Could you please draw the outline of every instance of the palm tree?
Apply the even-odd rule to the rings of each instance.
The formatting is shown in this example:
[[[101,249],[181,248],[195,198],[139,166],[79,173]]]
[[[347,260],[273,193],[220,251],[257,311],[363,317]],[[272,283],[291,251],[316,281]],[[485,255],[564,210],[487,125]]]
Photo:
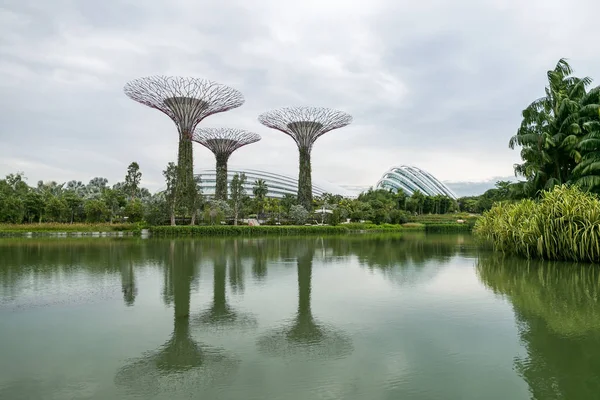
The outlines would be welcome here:
[[[259,179],[254,182],[252,191],[259,210],[258,210],[262,215],[264,207],[264,200],[268,193],[268,187],[266,183],[263,179]]]
[[[546,95],[530,104],[523,112],[523,120],[516,134],[508,142],[511,149],[518,145],[522,147],[521,154],[524,163],[515,165],[515,174],[527,178],[523,188],[530,196],[543,189],[549,189],[556,185],[572,182],[574,169],[582,159],[580,143],[586,129],[591,128],[588,123],[595,109],[597,120],[598,114],[598,105],[594,100],[598,97],[596,88],[588,93],[585,88],[592,82],[589,77],[579,78],[572,76],[573,70],[565,59],[561,59],[553,70],[547,72],[548,84],[545,90]]]

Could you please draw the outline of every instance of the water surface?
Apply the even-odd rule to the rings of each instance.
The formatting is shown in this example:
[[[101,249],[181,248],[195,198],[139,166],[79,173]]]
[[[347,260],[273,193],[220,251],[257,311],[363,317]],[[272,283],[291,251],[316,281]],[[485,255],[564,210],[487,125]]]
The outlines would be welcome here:
[[[373,399],[600,399],[600,345],[599,270],[593,266],[532,262],[495,255],[476,246],[469,235],[424,236],[409,235],[244,239],[158,240],[126,239],[7,239],[0,242],[0,399]]]

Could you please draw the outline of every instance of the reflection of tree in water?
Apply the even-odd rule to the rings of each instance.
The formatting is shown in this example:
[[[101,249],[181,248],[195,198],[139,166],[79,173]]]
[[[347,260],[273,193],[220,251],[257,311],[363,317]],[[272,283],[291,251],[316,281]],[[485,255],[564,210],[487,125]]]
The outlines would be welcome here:
[[[315,251],[313,242],[309,239],[303,242],[307,248],[297,253],[298,291],[298,311],[291,325],[279,328],[262,337],[258,341],[259,350],[267,354],[277,356],[284,356],[301,353],[310,357],[323,358],[343,357],[353,352],[353,346],[350,338],[342,332],[336,329],[320,323],[313,317],[311,309],[311,289],[312,263]]]
[[[208,253],[213,260],[214,264],[213,273],[213,301],[210,307],[198,316],[193,318],[193,323],[196,324],[217,328],[237,326],[238,327],[255,327],[257,323],[254,316],[236,310],[227,303],[226,289],[227,259],[227,255],[230,254],[229,261],[230,285],[234,288],[243,288],[244,273],[241,260],[241,252],[238,246],[237,240],[233,241],[217,241],[210,243],[210,246],[205,246],[204,251]]]
[[[56,283],[81,274],[101,276],[110,275],[123,277],[124,301],[131,303],[135,297],[135,286],[131,272],[139,265],[147,261],[149,248],[146,241],[131,239],[101,238],[64,238],[58,239],[43,238],[39,239],[3,239],[0,243],[0,301],[14,299],[18,297],[20,293],[30,287],[34,283]]]
[[[600,271],[596,265],[581,265],[559,262],[543,262],[503,257],[496,255],[482,255],[477,264],[477,272],[482,282],[496,293],[506,296],[513,304],[521,339],[527,351],[527,356],[516,359],[515,368],[528,384],[533,399],[594,399],[600,397]]]
[[[243,265],[241,259],[241,252],[244,249],[240,249],[240,243],[238,243],[238,239],[232,239],[232,241],[228,242],[233,248],[229,252],[230,256],[229,269],[229,281],[232,291],[237,294],[238,293],[243,294],[245,289],[244,276],[244,272]]]
[[[127,263],[123,263],[121,266],[121,280],[122,290],[124,301],[127,306],[133,306],[137,295],[138,290],[135,281],[134,268],[132,262]]]
[[[190,297],[191,285],[194,275],[194,266],[196,259],[196,254],[193,242],[171,241],[169,251],[169,260],[166,267],[172,272],[168,275],[171,277],[174,308],[174,328],[170,339],[157,350],[146,353],[141,357],[132,361],[118,371],[115,379],[116,383],[138,394],[149,396],[155,395],[157,391],[177,391],[189,389],[193,391],[197,389],[228,377],[237,370],[238,361],[219,349],[210,348],[198,343],[191,337],[189,316],[190,312]]]
[[[266,278],[267,274],[267,256],[265,248],[265,239],[254,239],[250,244],[249,248],[253,250],[252,259],[252,273],[255,279],[262,281]]]

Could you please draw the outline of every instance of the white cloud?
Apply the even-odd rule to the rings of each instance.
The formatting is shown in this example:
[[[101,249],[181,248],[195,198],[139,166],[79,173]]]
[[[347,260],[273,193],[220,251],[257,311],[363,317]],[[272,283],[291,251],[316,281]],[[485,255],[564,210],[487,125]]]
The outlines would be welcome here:
[[[232,163],[250,167],[267,164],[293,174],[297,169],[297,151],[288,137],[259,125],[256,116],[273,107],[307,104],[340,108],[356,117],[353,125],[320,138],[313,153],[314,173],[318,178],[341,184],[372,185],[390,165],[416,164],[445,181],[479,181],[512,174],[512,166],[518,159],[518,151],[508,150],[507,143],[519,123],[520,110],[543,93],[545,74],[561,57],[569,57],[578,75],[594,75],[600,68],[600,56],[594,51],[600,27],[595,21],[600,5],[590,0],[563,2],[502,0],[461,2],[331,1],[282,2],[271,0],[214,2],[185,0],[136,2],[114,0],[104,2],[8,0],[0,9],[0,176],[24,168],[31,181],[82,179],[103,175],[113,182],[123,177],[127,164],[136,159],[144,171],[144,181],[154,190],[162,185],[161,171],[168,161],[175,160],[177,147],[175,129],[168,117],[127,99],[122,92],[123,83],[135,77],[153,74],[178,74],[204,77],[234,86],[246,95],[246,104],[239,109],[207,118],[205,126],[225,125],[253,130],[263,135],[263,140],[234,154]],[[213,166],[212,154],[196,146],[197,168]]]

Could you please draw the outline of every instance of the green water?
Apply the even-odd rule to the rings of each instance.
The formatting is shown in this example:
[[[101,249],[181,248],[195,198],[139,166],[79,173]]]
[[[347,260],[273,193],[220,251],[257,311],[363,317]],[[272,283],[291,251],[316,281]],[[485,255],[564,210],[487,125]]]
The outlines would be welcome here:
[[[117,239],[46,239],[0,240],[0,399],[369,399],[600,399],[600,267],[566,264],[537,263],[498,256],[476,246],[469,235],[426,236],[422,235],[318,238],[217,239],[189,240]]]

